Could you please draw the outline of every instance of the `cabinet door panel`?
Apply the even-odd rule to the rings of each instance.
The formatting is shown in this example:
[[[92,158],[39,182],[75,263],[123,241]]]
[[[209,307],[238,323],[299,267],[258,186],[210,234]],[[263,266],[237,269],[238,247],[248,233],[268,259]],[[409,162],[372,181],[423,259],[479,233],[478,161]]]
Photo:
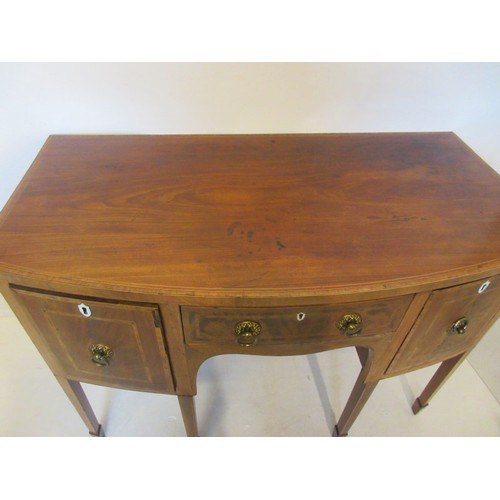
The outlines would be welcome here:
[[[471,349],[483,335],[491,322],[498,313],[500,306],[500,277],[496,276],[486,280],[482,280],[450,288],[438,290],[432,293],[421,314],[388,369],[387,374],[396,374],[434,364]]]
[[[161,328],[155,320],[156,306],[114,303],[84,298],[60,296],[47,293],[11,287],[28,312],[50,351],[64,370],[63,375],[70,379],[107,386],[156,392],[173,392],[173,383]]]

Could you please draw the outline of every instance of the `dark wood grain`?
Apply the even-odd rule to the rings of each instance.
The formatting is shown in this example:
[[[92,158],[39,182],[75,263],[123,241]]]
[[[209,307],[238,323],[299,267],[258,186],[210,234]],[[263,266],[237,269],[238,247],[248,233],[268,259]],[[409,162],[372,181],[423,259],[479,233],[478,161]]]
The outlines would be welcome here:
[[[178,395],[187,435],[198,435],[194,402],[198,368],[208,357],[225,354],[297,355],[355,346],[363,366],[334,433],[345,436],[379,380],[434,363],[444,362],[412,408],[420,410],[498,317],[500,281],[500,177],[453,133],[395,133],[384,134],[233,135],[219,136],[51,136],[0,215],[0,289],[93,435],[104,434],[79,382]],[[234,331],[236,322],[254,320],[263,328],[255,347],[236,345]],[[340,315],[359,312],[366,326],[360,336],[343,337],[335,326]],[[89,342],[107,342],[117,353],[108,367],[95,367],[90,361]],[[470,328],[465,335],[448,336],[446,328],[461,316],[469,317]],[[84,319],[75,309],[82,300],[95,311],[91,319]],[[489,278],[491,286],[479,296],[477,287]]]
[[[65,376],[70,379],[114,387],[156,392],[174,392],[173,382],[165,347],[159,327],[155,326],[153,313],[156,309],[150,306],[116,304],[77,298],[71,298],[30,291],[17,288],[11,288],[19,301],[28,312],[53,354],[63,367]],[[92,362],[89,346],[94,343],[103,344],[111,348],[114,354],[108,366],[99,366]],[[84,317],[77,308],[82,302],[93,310],[90,317]]]
[[[1,216],[0,273],[114,290],[210,297],[234,295],[252,297],[305,296],[394,289],[494,272],[500,270],[500,185],[497,174],[452,133],[413,133],[405,134],[352,134],[216,136],[51,136]]]
[[[339,347],[352,344],[352,338],[346,337],[335,325],[345,314],[356,313],[362,317],[363,329],[356,340],[379,335],[389,335],[396,331],[410,304],[413,296],[409,295],[391,299],[334,305],[295,307],[241,308],[219,308],[183,307],[181,312],[186,343],[190,345],[207,344],[214,346],[233,346],[236,351],[251,354],[255,349],[261,353],[260,346],[283,344],[301,344],[312,342],[330,341],[333,347],[336,343]],[[263,328],[254,347],[235,346],[235,325],[242,320],[256,321]],[[304,315],[302,320],[297,319],[300,314]]]
[[[484,281],[479,281],[435,291],[431,295],[418,319],[402,345],[398,353],[391,364],[387,373],[392,374],[403,373],[414,369],[433,364],[470,350],[486,332],[486,327],[498,312],[500,301],[500,276],[489,278],[489,286],[483,293],[477,293]],[[448,330],[453,323],[464,316],[469,324],[464,334],[450,334]]]

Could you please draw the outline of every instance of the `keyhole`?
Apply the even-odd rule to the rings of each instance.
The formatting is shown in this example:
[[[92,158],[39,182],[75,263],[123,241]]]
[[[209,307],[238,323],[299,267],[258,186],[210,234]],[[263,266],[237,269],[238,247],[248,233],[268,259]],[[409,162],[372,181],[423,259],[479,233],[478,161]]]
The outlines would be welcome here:
[[[480,286],[480,287],[478,291],[479,294],[483,293],[489,286],[490,285],[490,281],[489,280],[485,282]]]
[[[91,311],[90,307],[82,303],[82,304],[77,305],[80,312],[83,316],[87,317],[91,316]]]
[[[301,312],[297,314],[297,319],[298,321],[302,321],[305,317],[306,316],[305,313]]]

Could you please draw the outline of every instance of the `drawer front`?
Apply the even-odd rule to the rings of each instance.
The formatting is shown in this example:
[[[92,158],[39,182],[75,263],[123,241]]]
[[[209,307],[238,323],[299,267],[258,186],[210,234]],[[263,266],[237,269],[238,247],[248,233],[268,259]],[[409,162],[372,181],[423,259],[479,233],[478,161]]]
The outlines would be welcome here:
[[[427,302],[422,312],[387,371],[388,374],[396,374],[436,363],[471,349],[480,339],[500,309],[500,276],[490,278],[433,292]]]
[[[158,312],[154,306],[141,305],[119,304],[83,298],[71,298],[30,291],[12,287],[19,300],[24,306],[53,355],[64,369],[63,375],[71,379],[107,386],[156,392],[173,392],[173,386],[171,373],[160,325]]]
[[[205,344],[231,346],[242,348],[271,345],[308,343],[330,341],[334,347],[336,341],[339,346],[352,344],[352,337],[359,339],[391,334],[397,329],[412,299],[411,295],[391,299],[331,305],[296,307],[244,308],[185,307],[181,309],[184,328],[185,342],[189,345],[201,345]]]

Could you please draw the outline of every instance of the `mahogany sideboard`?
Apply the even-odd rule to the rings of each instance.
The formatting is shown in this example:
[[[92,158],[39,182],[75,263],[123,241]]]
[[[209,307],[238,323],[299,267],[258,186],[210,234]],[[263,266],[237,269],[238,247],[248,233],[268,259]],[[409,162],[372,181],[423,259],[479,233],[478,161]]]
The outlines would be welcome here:
[[[92,434],[105,435],[79,383],[177,395],[188,436],[198,435],[194,401],[198,368],[207,358],[221,354],[270,355],[308,354],[344,347],[356,347],[361,364],[360,374],[332,435],[346,435],[379,380],[438,363],[439,368],[412,408],[417,414],[497,319],[500,308],[500,177],[452,132],[432,133],[126,136],[98,135],[50,136],[0,215],[0,284],[2,293]]]

